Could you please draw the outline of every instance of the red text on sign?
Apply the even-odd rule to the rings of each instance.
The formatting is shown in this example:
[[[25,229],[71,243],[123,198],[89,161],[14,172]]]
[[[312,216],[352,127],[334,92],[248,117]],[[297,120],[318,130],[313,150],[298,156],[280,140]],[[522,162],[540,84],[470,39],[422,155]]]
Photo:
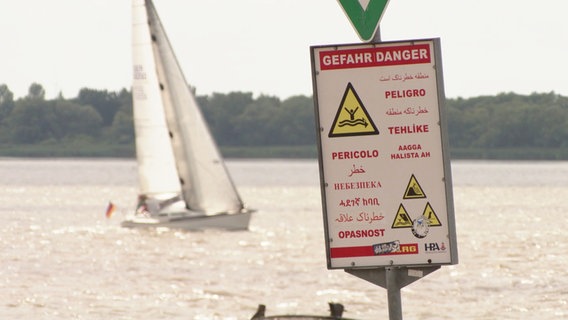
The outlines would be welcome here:
[[[414,64],[431,63],[430,45],[426,44],[418,44],[416,45],[411,45],[384,47],[323,51],[319,53],[320,66],[322,70],[326,70],[352,68],[357,68],[381,66],[396,65]]]
[[[409,98],[416,97],[422,97],[426,95],[426,93],[425,89],[409,89],[405,90],[401,90],[385,91],[385,99]]]
[[[372,189],[381,188],[382,186],[380,182],[381,181],[361,181],[359,182],[335,183],[333,185],[334,190],[345,190],[364,189]]]
[[[376,150],[368,150],[352,151],[348,151],[332,152],[331,157],[332,155],[332,160],[358,159],[367,158],[375,158],[379,157],[379,151],[375,149]]]
[[[380,237],[384,236],[384,233],[385,229],[364,229],[362,230],[353,230],[339,231],[338,233],[338,237],[342,239],[347,238],[359,238],[376,237]]]
[[[394,126],[388,127],[389,133],[392,134],[396,135],[401,134],[424,133],[428,133],[429,131],[429,125],[427,124],[413,124],[412,126],[408,125],[409,126]]]

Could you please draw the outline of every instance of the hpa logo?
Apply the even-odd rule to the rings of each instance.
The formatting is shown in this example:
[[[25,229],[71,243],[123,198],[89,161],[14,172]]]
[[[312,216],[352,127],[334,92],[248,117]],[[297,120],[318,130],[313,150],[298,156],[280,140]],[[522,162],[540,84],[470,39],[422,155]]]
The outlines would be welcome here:
[[[433,242],[431,243],[425,243],[424,246],[424,251],[427,253],[441,253],[446,252],[447,249],[444,242],[440,243]]]

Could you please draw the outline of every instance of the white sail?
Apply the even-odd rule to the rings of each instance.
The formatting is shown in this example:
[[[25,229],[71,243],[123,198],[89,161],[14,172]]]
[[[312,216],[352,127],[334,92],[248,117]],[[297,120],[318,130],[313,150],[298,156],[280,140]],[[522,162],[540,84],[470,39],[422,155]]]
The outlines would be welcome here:
[[[144,0],[133,0],[132,18],[133,84],[132,82],[134,124],[135,128],[139,184],[141,196],[151,198],[168,198],[172,195],[180,194],[181,190],[176,169],[162,105],[161,98],[152,49],[152,43],[148,27],[148,19],[145,7]]]
[[[137,140],[136,143],[142,194],[158,198],[158,193],[163,192],[163,199],[170,198],[181,190],[181,197],[185,202],[187,209],[207,215],[240,212],[243,208],[242,202],[231,180],[220,154],[180,67],[153,4],[150,0],[133,0],[134,27],[134,70],[133,91]],[[163,115],[156,115],[159,111],[165,113],[165,120]]]

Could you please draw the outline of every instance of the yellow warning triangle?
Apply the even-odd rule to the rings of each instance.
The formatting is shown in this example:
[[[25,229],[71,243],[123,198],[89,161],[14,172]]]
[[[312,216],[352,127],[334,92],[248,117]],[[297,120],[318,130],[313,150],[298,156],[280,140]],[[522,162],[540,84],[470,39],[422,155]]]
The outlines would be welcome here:
[[[414,175],[413,173],[412,175],[409,182],[403,197],[403,199],[415,199],[426,198],[426,196],[417,180]]]
[[[429,220],[430,226],[434,227],[437,226],[442,226],[442,225],[436,214],[431,206],[429,202],[428,202],[424,210],[423,215],[425,217]]]
[[[395,217],[391,228],[411,228],[412,226],[412,221],[406,210],[402,204],[400,204],[398,211]]]
[[[348,84],[328,135],[330,137],[348,136],[369,135],[374,135],[379,134],[379,132],[358,95],[351,83]]]

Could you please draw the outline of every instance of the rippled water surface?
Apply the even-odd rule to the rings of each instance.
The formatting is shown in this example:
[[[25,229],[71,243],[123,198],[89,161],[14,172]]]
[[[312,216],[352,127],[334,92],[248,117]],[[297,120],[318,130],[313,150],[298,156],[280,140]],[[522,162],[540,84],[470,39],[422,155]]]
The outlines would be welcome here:
[[[254,215],[248,232],[209,231],[188,233],[166,230],[145,231],[124,229],[119,226],[123,214],[133,209],[136,197],[136,168],[133,160],[48,160],[0,159],[0,212],[4,220],[0,226],[0,319],[250,319],[259,303],[267,304],[268,315],[290,313],[326,314],[328,301],[340,302],[347,306],[345,316],[360,319],[388,319],[386,290],[354,277],[340,270],[326,270],[317,161],[313,160],[232,160],[228,165],[243,198],[259,211]],[[564,230],[568,208],[568,162],[495,162],[457,161],[452,163],[459,255],[459,264],[443,268],[402,289],[404,319],[559,319],[568,317],[568,233]],[[119,207],[112,219],[105,219],[104,212],[110,199]]]

